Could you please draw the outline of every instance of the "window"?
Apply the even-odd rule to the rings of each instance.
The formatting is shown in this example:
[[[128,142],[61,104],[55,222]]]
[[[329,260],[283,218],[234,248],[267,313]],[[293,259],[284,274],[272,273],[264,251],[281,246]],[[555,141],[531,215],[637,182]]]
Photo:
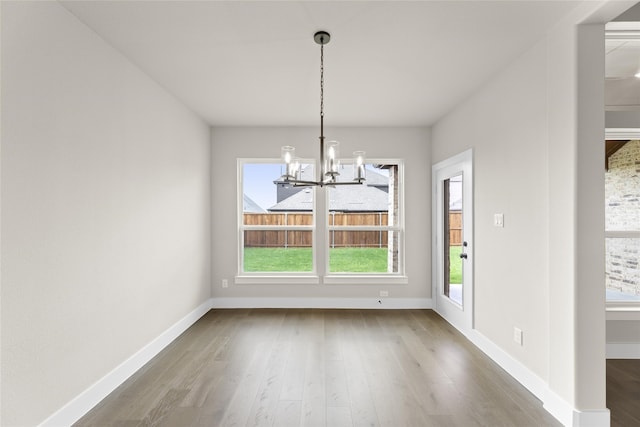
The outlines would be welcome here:
[[[402,165],[401,161],[371,161],[366,166],[366,184],[360,185],[313,187],[296,187],[279,181],[286,166],[278,160],[239,159],[238,163],[239,179],[239,258],[237,283],[282,283],[290,282],[319,283],[321,276],[325,283],[353,282],[364,278],[366,283],[376,283],[383,279],[387,283],[399,282],[406,283],[403,266]],[[348,160],[340,165],[338,181],[352,180],[353,166]],[[314,164],[310,161],[301,165],[302,179],[314,179]]]
[[[612,303],[636,304],[640,302],[640,178],[637,167],[640,163],[640,139],[637,140],[610,140],[606,142],[607,159],[606,163],[607,169],[605,176],[605,228],[606,266],[605,276],[606,282],[606,301]]]
[[[312,188],[295,188],[282,184],[276,184],[283,171],[284,165],[276,162],[245,162],[240,162],[241,174],[240,186],[242,195],[240,214],[240,257],[239,274],[262,274],[291,273],[314,274],[316,270],[314,261],[313,250],[315,230],[314,200],[315,196]],[[313,172],[313,165],[303,165],[309,174]]]
[[[399,249],[401,241],[400,212],[399,167],[398,163],[366,164],[366,184],[361,186],[337,186],[327,188],[328,204],[328,239],[327,244],[328,274],[377,274],[400,273]],[[349,179],[353,176],[353,165],[341,165],[340,178]]]

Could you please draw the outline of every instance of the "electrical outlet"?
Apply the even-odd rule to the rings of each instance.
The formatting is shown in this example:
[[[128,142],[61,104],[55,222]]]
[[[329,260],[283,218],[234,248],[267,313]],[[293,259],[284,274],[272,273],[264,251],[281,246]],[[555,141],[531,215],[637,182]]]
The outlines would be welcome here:
[[[504,214],[500,213],[496,213],[495,215],[494,213],[494,226],[497,227],[504,227]]]
[[[514,341],[518,344],[522,346],[523,344],[523,331],[520,329],[516,327],[514,327],[513,336]]]
[[[380,291],[379,294],[380,297],[387,297],[389,296],[389,292],[387,291]]]
[[[228,288],[228,280],[226,279],[222,279],[222,288]]]

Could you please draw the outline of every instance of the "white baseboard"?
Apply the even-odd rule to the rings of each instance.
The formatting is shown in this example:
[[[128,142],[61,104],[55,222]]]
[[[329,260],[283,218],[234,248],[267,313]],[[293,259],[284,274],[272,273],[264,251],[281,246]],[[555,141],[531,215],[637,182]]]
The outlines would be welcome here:
[[[565,426],[570,427],[574,427],[576,418],[575,415],[576,412],[573,407],[569,403],[547,387],[543,396],[535,396],[543,401],[543,408],[552,415]]]
[[[257,298],[254,297],[250,298],[212,298],[212,308],[317,308],[340,309],[429,309],[433,307],[431,299],[427,298]]]
[[[640,343],[606,343],[606,359],[640,359]]]
[[[533,394],[543,402],[543,408],[565,426],[572,427],[610,427],[610,414],[608,409],[588,411],[579,411],[549,388],[548,383],[516,359],[476,330],[465,334],[476,346],[499,365]]]
[[[610,412],[607,408],[603,410],[589,411],[574,411],[573,423],[573,427],[610,427]]]
[[[482,351],[519,382],[539,399],[544,402],[548,388],[547,383],[523,364],[494,343],[485,336],[476,330],[472,330],[470,334],[466,334],[467,338]]]
[[[160,335],[87,389],[41,423],[39,427],[60,426],[70,426],[78,420],[132,375],[141,368],[181,334],[211,309],[211,300],[207,300]]]

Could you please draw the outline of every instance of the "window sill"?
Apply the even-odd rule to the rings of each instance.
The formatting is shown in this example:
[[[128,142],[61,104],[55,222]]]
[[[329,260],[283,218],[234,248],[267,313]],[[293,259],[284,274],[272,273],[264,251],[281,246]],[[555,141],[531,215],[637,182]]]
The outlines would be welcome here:
[[[241,275],[235,276],[234,284],[239,285],[296,285],[316,285],[321,283],[329,285],[404,285],[408,284],[408,277],[403,275],[361,275],[351,274],[337,275],[333,274],[322,278],[316,275]]]
[[[282,284],[286,285],[291,284],[297,285],[302,284],[320,284],[320,277],[316,275],[298,275],[294,276],[290,275],[272,275],[241,275],[235,277],[235,284],[242,285],[260,284],[273,285],[278,285]]]
[[[612,302],[606,304],[606,320],[640,320],[640,303],[637,302],[633,303],[626,302],[622,303],[610,303]]]
[[[356,274],[348,275],[341,275],[335,274],[326,276],[322,279],[324,284],[333,285],[388,285],[404,285],[408,284],[408,277],[403,275],[354,275]]]

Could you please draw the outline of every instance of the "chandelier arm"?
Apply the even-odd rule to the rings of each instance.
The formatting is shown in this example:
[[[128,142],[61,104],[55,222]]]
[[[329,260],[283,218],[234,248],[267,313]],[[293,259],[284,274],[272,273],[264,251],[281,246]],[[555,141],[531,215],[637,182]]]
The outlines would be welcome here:
[[[339,186],[354,185],[358,185],[363,183],[364,182],[363,178],[358,180],[350,181],[340,181],[332,182],[330,181],[324,182],[324,185],[331,186]]]
[[[361,179],[352,181],[333,181],[329,180],[321,181],[312,181],[300,180],[289,179],[285,180],[279,181],[274,181],[275,184],[290,184],[296,187],[300,187],[317,186],[321,187],[328,186],[338,186],[355,185],[359,185],[363,183],[365,179]]]

